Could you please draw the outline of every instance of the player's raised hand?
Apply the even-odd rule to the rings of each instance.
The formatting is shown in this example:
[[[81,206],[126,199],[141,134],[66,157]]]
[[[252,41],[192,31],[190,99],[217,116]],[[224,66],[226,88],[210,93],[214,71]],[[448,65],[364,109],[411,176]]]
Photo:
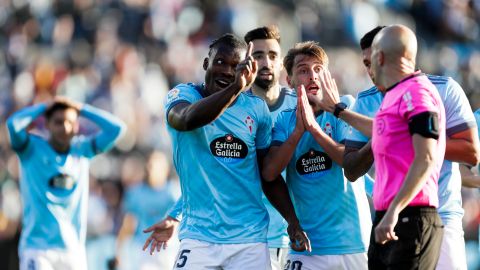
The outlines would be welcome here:
[[[325,69],[321,72],[320,77],[321,88],[322,94],[322,98],[319,105],[323,110],[333,113],[335,109],[335,105],[339,103],[340,99],[335,79],[332,78],[330,73],[328,69]]]
[[[235,81],[240,89],[244,90],[249,88],[254,81],[256,77],[257,71],[257,64],[252,55],[253,47],[253,43],[249,42],[245,59],[238,64],[236,68],[236,76]]]
[[[83,105],[83,104],[65,96],[55,96],[54,99],[46,106],[52,106],[55,104],[64,104],[75,109],[79,111],[82,109]]]
[[[398,215],[397,215],[390,211],[387,211],[387,212],[380,222],[375,228],[375,241],[383,245],[389,241],[395,240],[399,240],[395,233],[394,228],[398,221]]]
[[[306,233],[304,232],[299,223],[294,223],[296,224],[289,224],[287,230],[290,240],[290,245],[293,250],[298,251],[306,251],[311,252],[311,246],[310,241]]]
[[[154,254],[153,253],[156,249],[158,253],[161,249],[161,248],[165,249],[168,245],[168,241],[172,238],[175,229],[179,222],[175,219],[169,216],[166,217],[166,218],[143,231],[145,233],[151,232],[151,234],[145,242],[143,248],[144,252],[150,245],[150,254]]]
[[[320,128],[313,111],[306,93],[306,91],[303,85],[300,85],[297,89],[297,99],[298,105],[301,109],[302,116],[305,129],[311,132],[312,131]]]
[[[305,127],[303,117],[303,111],[302,100],[300,97],[300,93],[298,93],[299,91],[297,90],[297,97],[298,95],[297,101],[296,120],[296,124],[295,129],[299,132],[303,134],[304,130],[305,132]],[[302,86],[303,88],[303,85]]]

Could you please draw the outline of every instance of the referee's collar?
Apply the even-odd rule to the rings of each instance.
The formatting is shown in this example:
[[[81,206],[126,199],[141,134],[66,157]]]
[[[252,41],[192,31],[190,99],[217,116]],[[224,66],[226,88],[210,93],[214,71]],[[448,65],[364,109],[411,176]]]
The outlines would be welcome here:
[[[391,90],[400,84],[415,77],[421,76],[425,74],[420,71],[422,70],[416,70],[415,72],[408,76],[404,78],[398,82],[387,88],[386,87],[385,93]]]

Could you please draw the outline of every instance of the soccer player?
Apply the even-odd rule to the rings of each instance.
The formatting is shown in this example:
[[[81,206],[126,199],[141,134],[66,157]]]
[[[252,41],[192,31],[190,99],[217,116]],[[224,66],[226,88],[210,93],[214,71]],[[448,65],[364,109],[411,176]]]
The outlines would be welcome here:
[[[272,203],[289,223],[288,232],[294,249],[301,250],[310,249],[309,241],[299,224],[292,205],[285,182],[278,178],[265,181],[260,176],[261,164],[270,144],[272,122],[267,106],[263,100],[255,96],[244,92],[255,79],[257,70],[256,63],[251,55],[252,46],[246,44],[231,34],[227,34],[212,42],[208,56],[204,61],[205,83],[201,85],[189,84],[181,84],[169,91],[166,104],[166,112],[169,131],[173,141],[174,161],[181,183],[183,209],[179,237],[181,241],[179,254],[174,269],[212,268],[231,269],[271,269],[266,239],[268,223],[268,214],[262,202],[261,187]],[[159,249],[164,242],[163,229],[157,229],[158,223],[145,231],[152,231],[143,248],[150,246],[150,250]]]
[[[462,88],[452,78],[439,76],[427,75],[428,79],[434,84],[444,104],[446,115],[446,132],[447,136],[445,157],[438,182],[439,186],[439,213],[445,227],[440,256],[437,269],[466,269],[465,245],[463,236],[462,219],[464,211],[462,207],[461,192],[461,185],[472,186],[465,177],[462,182],[459,170],[459,163],[474,166],[478,161],[478,141],[477,130],[474,117],[467,98]],[[350,180],[354,181],[360,176],[368,171],[373,163],[373,156],[369,138],[356,129],[352,127],[345,142],[345,174]],[[359,93],[352,111],[370,117],[374,117],[378,110],[383,99],[383,94],[375,86]],[[377,27],[369,32],[361,39],[360,44],[362,51],[364,64],[370,77],[375,82],[371,68],[371,45],[375,36],[384,27]],[[348,112],[341,112],[340,117],[343,118]]]
[[[164,153],[158,151],[154,151],[149,155],[146,169],[147,175],[145,181],[129,188],[126,192],[123,203],[125,214],[117,240],[117,260],[121,269],[135,269],[139,270],[154,269],[172,269],[178,247],[174,245],[169,246],[161,255],[152,256],[145,255],[145,253],[137,254],[137,252],[130,254],[128,260],[121,260],[122,251],[125,250],[125,240],[133,235],[130,242],[132,247],[128,247],[127,251],[136,251],[142,247],[148,236],[143,233],[143,229],[161,219],[165,218],[168,212],[178,199],[177,192],[174,184],[168,180],[170,169],[170,163],[167,157]]]
[[[244,39],[247,43],[252,42],[253,46],[252,56],[256,60],[258,68],[257,76],[251,88],[252,93],[266,101],[269,110],[274,123],[279,113],[284,110],[294,108],[297,103],[296,93],[289,88],[280,86],[279,79],[283,67],[280,44],[280,34],[277,26],[267,26],[254,29],[250,31],[245,35]],[[267,240],[270,253],[271,264],[273,270],[279,270],[283,269],[288,251],[289,238],[287,232],[287,223],[279,213],[270,203],[266,197],[262,196],[263,201],[267,209],[270,220],[268,228]]]
[[[367,247],[371,224],[369,208],[363,182],[350,182],[345,178],[342,170],[345,132],[348,126],[335,115],[322,111],[318,106],[321,88],[326,87],[326,71],[328,67],[328,58],[325,52],[317,43],[310,41],[296,44],[284,58],[284,65],[288,75],[287,79],[290,86],[297,89],[298,100],[296,109],[287,110],[280,113],[274,126],[272,138],[272,145],[264,165],[263,174],[266,179],[274,179],[286,168],[287,175],[286,180],[293,197],[300,222],[311,240],[312,253],[293,251],[288,254],[285,269],[367,269]],[[349,107],[354,102],[352,96],[345,96],[340,99]]]
[[[12,115],[7,121],[7,125],[12,148],[17,154],[20,160],[21,173],[20,182],[21,195],[24,206],[23,211],[23,225],[19,247],[20,269],[77,269],[82,270],[86,269],[85,245],[86,229],[86,216],[89,179],[89,160],[99,153],[109,150],[124,129],[124,124],[114,116],[86,104],[79,104],[68,99],[57,96],[51,104],[41,104],[25,108]],[[79,129],[78,116],[85,117],[97,125],[101,130],[97,135],[89,137],[76,135]],[[28,126],[36,119],[42,115],[46,116],[46,128],[49,133],[49,137],[45,138],[27,132]]]
[[[470,168],[473,166],[469,165],[461,164],[460,166],[460,170],[462,178],[462,185],[466,187],[473,188],[480,188],[480,176],[478,173],[478,167]],[[479,128],[480,130],[480,109],[477,109],[474,113],[475,119],[477,124],[477,128]],[[480,134],[480,131],[477,132]],[[475,173],[472,171],[473,169]],[[463,241],[463,236],[462,239]]]

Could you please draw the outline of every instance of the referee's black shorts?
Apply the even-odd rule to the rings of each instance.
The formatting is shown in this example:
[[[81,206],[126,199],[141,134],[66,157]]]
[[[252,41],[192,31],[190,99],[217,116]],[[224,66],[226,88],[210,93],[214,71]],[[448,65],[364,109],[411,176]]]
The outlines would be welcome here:
[[[369,269],[397,269],[401,270],[416,269],[435,269],[439,257],[443,234],[443,225],[436,208],[430,207],[406,207],[399,215],[397,224],[394,229],[395,233],[398,238],[398,241],[390,241],[382,245],[375,242],[375,238],[374,229],[381,220],[386,211],[377,211],[375,214],[368,253],[368,261]]]

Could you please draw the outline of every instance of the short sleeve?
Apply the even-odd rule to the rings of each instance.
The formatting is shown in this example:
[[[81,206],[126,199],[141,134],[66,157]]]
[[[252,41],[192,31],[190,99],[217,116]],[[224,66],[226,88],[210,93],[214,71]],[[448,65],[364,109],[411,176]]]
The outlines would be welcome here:
[[[265,102],[260,103],[262,104],[261,109],[258,115],[258,121],[259,123],[256,136],[255,138],[256,148],[259,149],[266,149],[270,146],[272,135],[272,130],[273,122],[269,111],[267,106]]]
[[[296,117],[295,119],[296,110],[296,109],[291,110],[291,109],[280,112],[275,122],[272,133],[272,146],[279,146],[285,142],[288,138],[290,134],[290,130],[288,126],[295,127],[296,123]],[[293,117],[294,119],[292,119],[292,115]]]
[[[405,119],[409,119],[418,114],[423,112],[427,112],[439,113],[439,104],[434,99],[430,90],[423,86],[419,86],[418,88],[411,87],[404,92],[401,98],[399,105],[399,114]]]
[[[382,101],[381,95],[377,90],[373,91],[371,89],[366,91],[359,93],[356,100],[351,109],[352,111],[357,113],[368,117],[373,118],[378,110]],[[349,126],[346,133],[345,141],[345,145],[348,147],[355,148],[359,149],[363,147],[370,139],[362,133],[353,127]]]
[[[200,99],[201,97],[195,85],[191,84],[179,84],[168,92],[165,103],[165,111],[168,120],[168,115],[170,110],[176,105],[180,103],[193,103]]]
[[[339,118],[336,118],[337,122],[336,124],[338,132],[337,139],[337,141],[344,144],[349,131],[349,125],[345,122]],[[351,109],[354,105],[355,103],[355,99],[353,96],[349,95],[343,95],[340,100],[347,105],[347,109]]]
[[[457,82],[450,78],[449,78],[446,86],[446,94],[443,100],[445,109],[446,117],[446,132],[448,136],[458,133],[477,126],[473,113],[468,100],[462,88]]]

